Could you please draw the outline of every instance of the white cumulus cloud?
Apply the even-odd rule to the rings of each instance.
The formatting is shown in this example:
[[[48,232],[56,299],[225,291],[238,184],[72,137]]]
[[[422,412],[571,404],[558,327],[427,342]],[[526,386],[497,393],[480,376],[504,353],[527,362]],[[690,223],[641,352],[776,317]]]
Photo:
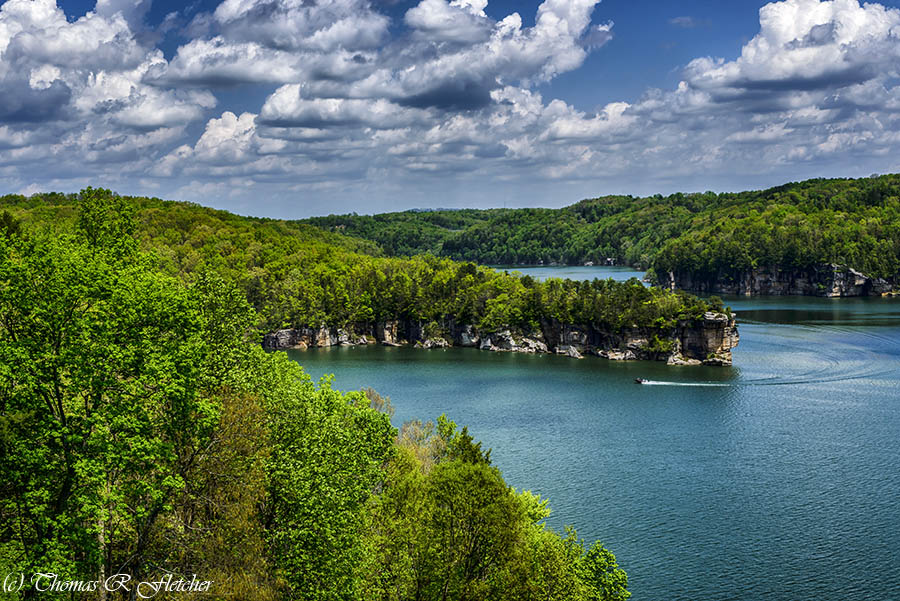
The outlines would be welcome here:
[[[7,0],[0,8],[0,180],[13,190],[44,182],[118,186],[152,189],[154,194],[197,194],[198,198],[252,199],[247,212],[264,212],[257,198],[307,203],[282,212],[297,214],[354,209],[359,198],[380,199],[385,210],[399,197],[409,206],[495,203],[497,198],[560,204],[607,190],[649,192],[775,181],[825,174],[846,175],[900,169],[895,157],[900,143],[900,10],[854,0],[785,0],[764,5],[759,12],[759,32],[735,56],[695,58],[680,70],[680,83],[668,89],[649,89],[638,98],[609,99],[590,109],[555,97],[551,83],[559,75],[577,70],[613,37],[614,24],[601,18],[598,0],[545,0],[535,7],[531,27],[517,11],[499,17],[486,0],[419,0],[384,11],[386,4],[357,0],[226,0],[181,31],[193,36],[167,55],[145,31],[148,0],[102,0],[82,17],[71,19],[51,0]],[[671,19],[676,27],[706,27],[704,15]],[[164,23],[185,22],[190,18],[181,12]]]

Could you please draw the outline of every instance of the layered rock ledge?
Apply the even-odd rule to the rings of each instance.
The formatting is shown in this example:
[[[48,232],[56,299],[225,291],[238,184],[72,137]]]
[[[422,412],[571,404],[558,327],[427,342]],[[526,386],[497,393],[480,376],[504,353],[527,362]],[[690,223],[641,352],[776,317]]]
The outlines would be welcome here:
[[[656,273],[661,286],[671,289],[679,289],[699,293],[753,296],[758,295],[785,295],[833,297],[884,296],[900,294],[900,274],[890,280],[872,277],[846,266],[833,264],[819,264],[807,269],[784,269],[777,267],[768,267],[745,271],[736,275],[720,273],[713,277],[701,277],[685,272]]]
[[[319,347],[379,344],[390,346],[413,346],[424,349],[445,348],[450,346],[471,347],[493,352],[553,353],[579,358],[589,354],[612,360],[649,360],[664,361],[670,365],[732,365],[732,350],[739,342],[738,329],[733,315],[722,313],[707,313],[701,318],[681,321],[662,335],[659,330],[639,327],[627,328],[619,332],[610,332],[600,327],[566,324],[556,321],[545,321],[537,330],[525,332],[509,328],[486,332],[472,325],[456,323],[451,319],[440,325],[436,334],[434,324],[427,328],[422,322],[396,320],[370,323],[358,323],[342,329],[325,326],[283,329],[264,335],[263,347],[272,350],[299,349]]]

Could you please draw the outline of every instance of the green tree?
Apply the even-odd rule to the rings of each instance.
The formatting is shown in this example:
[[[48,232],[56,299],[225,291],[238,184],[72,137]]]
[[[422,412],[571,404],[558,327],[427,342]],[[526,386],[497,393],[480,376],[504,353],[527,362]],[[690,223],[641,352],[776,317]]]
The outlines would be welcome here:
[[[17,219],[7,211],[3,211],[0,215],[0,237],[4,237],[9,238],[21,234],[21,221]]]
[[[395,432],[387,416],[370,408],[369,399],[359,392],[347,397],[331,389],[326,379],[317,391],[297,365],[278,355],[272,358],[276,365],[267,374],[280,373],[285,380],[267,399],[271,449],[266,468],[269,494],[266,522],[270,525],[269,537],[279,578],[287,581],[290,598],[309,600],[355,599],[361,594],[362,586],[358,572],[365,551],[362,541],[365,502],[382,479],[382,466],[390,457]]]
[[[592,601],[624,601],[630,597],[630,592],[627,591],[627,574],[618,565],[615,556],[599,543],[595,543],[581,558],[579,562],[579,575],[582,582],[587,588],[587,600]]]
[[[137,248],[134,236],[136,230],[133,205],[126,199],[117,195],[106,189],[94,189],[89,187],[81,191],[78,197],[78,217],[76,230],[90,248],[104,248],[107,252],[114,251],[119,254],[130,254]]]
[[[7,251],[0,266],[0,318],[3,324],[0,339],[0,410],[5,447],[0,469],[10,486],[1,511],[23,525],[17,532],[22,566],[34,570],[104,574],[125,570],[138,577],[143,571],[149,535],[160,515],[184,486],[184,476],[195,456],[195,449],[207,440],[218,419],[218,405],[201,394],[205,347],[195,299],[179,284],[139,265],[126,265],[110,259],[106,254],[68,240],[37,237]]]

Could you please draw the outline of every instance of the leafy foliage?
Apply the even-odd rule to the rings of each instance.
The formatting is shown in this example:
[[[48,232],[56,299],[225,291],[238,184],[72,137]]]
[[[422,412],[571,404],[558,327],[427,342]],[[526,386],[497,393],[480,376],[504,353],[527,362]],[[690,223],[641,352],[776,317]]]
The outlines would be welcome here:
[[[696,318],[712,306],[694,298],[645,287],[636,281],[624,283],[606,281],[583,283],[558,280],[547,283],[427,254],[406,258],[385,258],[373,244],[298,223],[244,218],[183,203],[168,203],[154,199],[122,199],[107,191],[87,189],[80,197],[49,195],[44,198],[5,197],[5,201],[24,223],[49,224],[55,227],[75,222],[77,211],[70,205],[80,199],[90,213],[77,217],[79,231],[86,232],[99,197],[109,198],[108,218],[115,223],[104,227],[114,232],[125,231],[133,219],[142,248],[153,253],[156,268],[192,284],[209,271],[237,285],[260,317],[259,327],[266,330],[299,326],[340,326],[398,319],[429,324],[438,331],[451,319],[493,330],[508,328],[535,330],[544,319],[599,327],[614,331],[634,325],[657,329],[663,338],[676,320]],[[121,233],[108,233],[96,234],[112,241],[129,238]],[[450,220],[435,221],[443,226],[457,226],[461,222]],[[421,219],[436,218],[432,213],[422,213]]]
[[[896,277],[900,268],[900,174],[860,179],[816,179],[759,191],[716,194],[711,192],[648,197],[610,196],[586,200],[562,209],[518,209],[514,210],[409,212],[370,216],[345,215],[308,219],[309,223],[378,242],[390,254],[414,254],[428,251],[438,255],[485,264],[599,263],[613,258],[614,262],[662,271],[686,272],[703,277],[732,274],[760,266],[776,266],[788,269],[805,269],[819,263],[840,263],[877,277]],[[423,234],[404,240],[401,232],[409,229]]]
[[[0,567],[11,572],[56,572],[66,579],[93,580],[121,572],[141,580],[168,574],[214,580],[210,598],[326,600],[415,599],[625,599],[627,580],[610,553],[598,545],[587,551],[572,531],[563,538],[542,526],[548,512],[546,500],[510,489],[479,443],[443,415],[436,424],[411,423],[399,433],[390,425],[390,401],[371,390],[341,394],[325,379],[317,385],[283,353],[263,353],[255,337],[256,311],[239,272],[239,259],[293,248],[293,257],[336,278],[359,276],[347,262],[370,262],[371,277],[388,277],[375,267],[396,269],[405,311],[420,311],[457,278],[470,278],[471,303],[483,302],[476,285],[495,286],[512,299],[535,289],[520,279],[431,257],[406,262],[354,253],[357,243],[335,238],[351,248],[326,243],[327,235],[312,231],[313,242],[291,239],[305,228],[241,221],[205,239],[199,258],[190,268],[155,237],[181,234],[149,226],[146,212],[104,190],[86,190],[78,197],[53,196],[29,208],[25,198],[0,220],[5,229],[0,239]],[[227,244],[251,238],[260,244],[240,252]],[[233,217],[200,210],[213,223]],[[156,598],[183,599],[194,595],[160,593]],[[45,598],[72,598],[66,592],[41,594]],[[95,591],[79,598],[105,598]],[[555,301],[571,312],[570,301]]]
[[[443,415],[436,424],[409,423],[401,432],[399,447],[388,468],[384,491],[369,500],[370,549],[365,567],[365,580],[370,584],[363,599],[385,601],[412,599],[538,599],[619,601],[628,598],[627,579],[610,552],[597,543],[587,551],[572,529],[564,538],[547,529],[541,521],[550,514],[546,501],[527,491],[519,493],[506,485],[499,471],[490,465],[489,454]]]
[[[0,342],[3,424],[6,442],[3,469],[12,487],[10,502],[22,527],[18,532],[25,566],[32,571],[48,564],[67,571],[88,565],[120,565],[144,553],[149,531],[173,497],[184,488],[184,473],[191,468],[192,448],[208,439],[219,417],[219,407],[199,392],[206,383],[200,368],[204,354],[203,326],[190,293],[176,282],[144,268],[138,260],[128,263],[65,239],[37,238],[4,250],[1,303],[3,336]],[[77,561],[65,554],[73,545],[83,551]],[[117,540],[117,549],[110,546],[105,540]],[[136,573],[141,571],[140,559],[134,562]]]

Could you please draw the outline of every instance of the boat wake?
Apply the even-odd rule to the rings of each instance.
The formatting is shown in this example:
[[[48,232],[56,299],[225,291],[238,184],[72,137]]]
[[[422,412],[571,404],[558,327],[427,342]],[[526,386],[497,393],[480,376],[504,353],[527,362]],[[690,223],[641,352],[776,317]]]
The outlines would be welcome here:
[[[863,328],[812,324],[778,324],[776,332],[766,332],[765,354],[781,355],[780,359],[751,367],[750,371],[760,371],[768,369],[767,365],[795,364],[801,369],[794,373],[783,373],[736,379],[732,381],[679,381],[643,380],[642,385],[659,386],[723,387],[763,386],[785,386],[880,378],[900,370],[900,339],[867,331]],[[773,327],[771,323],[746,321],[743,325]],[[738,370],[747,371],[746,367],[735,365]]]
[[[736,383],[706,382],[677,382],[667,381],[645,380],[640,384],[648,386],[679,386],[702,387],[731,387],[737,385]]]

